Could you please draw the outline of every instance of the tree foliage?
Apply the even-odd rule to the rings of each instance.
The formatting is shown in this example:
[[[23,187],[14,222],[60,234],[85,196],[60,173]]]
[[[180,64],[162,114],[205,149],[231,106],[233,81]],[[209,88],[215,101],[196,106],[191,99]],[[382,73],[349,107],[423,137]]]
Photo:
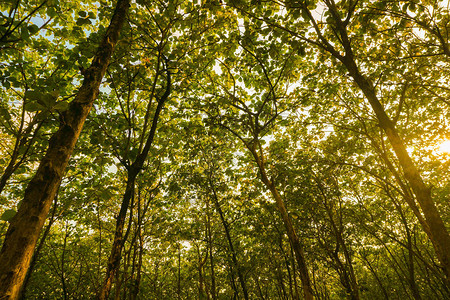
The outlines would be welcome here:
[[[39,225],[25,240],[30,253],[20,264],[20,276],[0,297],[31,299],[366,299],[446,299],[450,297],[449,176],[450,155],[439,147],[449,139],[449,7],[446,1],[331,1],[188,1],[94,1],[10,0],[0,3],[0,234],[3,245],[0,260],[21,247],[13,235],[40,210]],[[8,280],[10,269],[0,267],[0,280]]]

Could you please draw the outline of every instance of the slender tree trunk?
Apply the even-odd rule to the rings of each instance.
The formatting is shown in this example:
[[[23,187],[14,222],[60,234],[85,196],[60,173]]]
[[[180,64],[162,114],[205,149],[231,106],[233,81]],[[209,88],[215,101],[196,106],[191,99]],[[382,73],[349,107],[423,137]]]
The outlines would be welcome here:
[[[160,113],[170,93],[171,84],[170,73],[168,70],[167,62],[166,60],[167,80],[167,84],[165,93],[158,102],[154,115],[151,128],[143,149],[136,158],[134,162],[127,169],[128,176],[126,189],[123,197],[119,214],[117,218],[114,240],[107,266],[106,276],[102,287],[98,296],[99,300],[104,300],[108,298],[112,285],[114,277],[119,268],[122,250],[125,240],[123,237],[123,231],[127,212],[131,199],[134,197],[135,183],[137,176],[141,170],[149,153],[155,134]]]
[[[143,252],[144,248],[143,248],[142,225],[142,221],[144,213],[142,210],[141,205],[141,199],[140,192],[138,192],[138,199],[137,203],[138,207],[137,212],[138,216],[137,225],[137,233],[138,245],[137,249],[138,253],[138,259],[137,263],[136,270],[133,274],[136,273],[136,277],[133,285],[133,289],[131,293],[130,299],[133,300],[137,299],[139,293],[141,277],[141,273],[143,260]]]
[[[285,286],[284,282],[283,273],[282,275],[282,270],[279,265],[276,269],[276,275],[278,282],[277,288],[279,289],[279,295],[281,299],[288,299],[288,297]]]
[[[261,288],[261,285],[260,285],[258,277],[255,278],[257,289],[261,299],[264,300],[265,300],[265,298]]]
[[[361,73],[355,60],[350,39],[347,32],[347,26],[351,16],[350,11],[347,20],[343,21],[334,2],[327,0],[325,3],[329,10],[330,14],[334,21],[334,27],[335,33],[339,35],[341,44],[344,50],[344,54],[342,54],[325,39],[308,9],[304,7],[304,11],[308,14],[314,25],[315,30],[319,37],[321,47],[340,61],[347,69],[350,75],[366,97],[376,116],[380,126],[384,131],[395,153],[406,179],[410,185],[424,215],[425,221],[430,230],[424,230],[432,243],[447,279],[447,285],[450,285],[450,236],[431,196],[431,188],[426,185],[418,169],[406,150],[406,147],[395,126],[395,123],[390,119],[378,98],[374,85],[368,78]],[[407,204],[411,207],[411,202]]]
[[[420,292],[415,280],[414,259],[414,254],[412,246],[412,241],[411,232],[407,221],[402,209],[401,205],[397,201],[394,196],[390,193],[388,188],[386,186],[386,191],[388,196],[392,201],[398,212],[400,216],[400,219],[405,229],[406,233],[407,242],[406,246],[408,254],[408,257],[405,259],[408,270],[408,280],[413,296],[415,300],[421,300]]]
[[[30,140],[29,136],[33,129],[36,123],[36,115],[34,118],[24,131],[22,131],[24,119],[24,115],[22,115],[22,122],[19,131],[10,160],[1,177],[0,178],[0,195],[3,190],[7,182],[12,175],[25,160],[28,152],[31,147],[38,132],[43,123],[42,121],[38,123],[38,125],[34,131]],[[20,152],[24,147],[25,149],[21,159],[17,162]]]
[[[280,232],[279,235],[279,246],[284,259],[285,266],[288,274],[289,290],[291,299],[296,299],[295,296],[294,291],[292,274],[290,265],[290,261],[288,256],[283,246],[283,236]],[[295,276],[295,272],[293,275]]]
[[[69,234],[68,232],[67,223],[66,225],[66,232],[64,236],[64,240],[62,252],[61,257],[61,275],[60,277],[63,290],[63,292],[64,300],[67,300],[68,296],[67,285],[66,287],[65,268],[65,255],[67,243],[67,239]]]
[[[275,185],[268,177],[265,168],[263,159],[258,154],[255,148],[256,144],[260,146],[257,140],[252,144],[247,144],[247,147],[251,152],[258,166],[261,176],[261,180],[270,191],[275,200],[278,209],[282,217],[283,222],[285,226],[289,240],[296,256],[299,269],[300,277],[302,283],[304,298],[306,300],[310,300],[314,298],[314,295],[304,253],[303,248],[293,226],[289,215],[284,204],[284,202]]]
[[[431,188],[426,186],[417,168],[407,152],[403,141],[396,130],[394,123],[390,120],[376,95],[375,90],[371,84],[361,75],[353,60],[346,63],[347,68],[350,73],[367,98],[376,115],[380,125],[384,130],[392,146],[402,168],[405,178],[409,182],[419,204],[425,217],[425,220],[429,228],[429,232],[425,230],[434,247],[447,279],[447,284],[450,285],[450,236],[431,196]]]
[[[366,262],[368,267],[370,271],[373,275],[384,296],[384,297],[386,300],[390,298],[389,297],[386,289],[384,286],[382,281],[379,277],[372,265],[367,258],[363,255],[361,255],[361,258]]]
[[[209,254],[210,262],[211,282],[211,289],[212,299],[215,300],[216,298],[216,292],[215,275],[214,264],[213,249],[213,245],[211,229],[211,212],[209,200],[207,202],[207,232],[208,242]]]
[[[248,300],[248,293],[245,281],[240,266],[238,262],[237,257],[232,241],[228,223],[225,219],[219,202],[218,197],[211,178],[209,176],[209,182],[213,195],[212,199],[220,218],[225,231],[226,236],[228,243],[230,253],[231,251],[231,256],[234,268],[236,269],[241,287],[243,291],[244,299]]]
[[[177,281],[177,299],[181,300],[181,246],[178,242],[178,264]]]
[[[122,201],[121,208],[117,217],[115,233],[114,240],[110,255],[108,262],[107,269],[104,282],[99,294],[99,299],[107,299],[109,295],[115,275],[117,274],[120,265],[120,261],[124,242],[123,233],[125,225],[126,215],[129,205],[134,194],[135,181],[137,174],[137,170],[130,170],[128,173],[127,186]]]
[[[329,255],[336,263],[337,268],[341,269],[340,275],[341,281],[346,289],[352,300],[359,300],[359,290],[356,278],[352,264],[352,258],[343,237],[342,232],[343,232],[342,219],[343,218],[339,219],[339,224],[337,224],[334,217],[332,204],[329,203],[328,198],[325,192],[321,182],[317,179],[317,185],[323,200],[323,204],[336,240],[337,245],[335,251],[330,250],[325,244],[324,247],[327,251]],[[339,248],[341,248],[345,258],[345,262],[343,262],[339,255]]]
[[[292,261],[291,265],[292,265],[293,274],[293,278],[295,293],[293,299],[295,300],[299,300],[300,298],[298,288],[296,271],[295,264],[295,260],[292,246],[290,244],[290,261]]]
[[[69,109],[62,115],[60,128],[50,139],[47,152],[40,164],[35,175],[31,180],[26,188],[24,198],[17,213],[11,221],[0,254],[0,299],[17,299],[19,295],[28,268],[40,233],[72,152],[82,129],[85,120],[98,94],[100,84],[108,66],[121,29],[129,6],[129,0],[118,0],[111,22],[90,66],[84,73],[84,81],[75,98],[71,103]]]
[[[204,266],[207,261],[208,257],[208,251],[206,251],[206,255],[204,259],[202,258],[202,254],[198,245],[195,246],[197,246],[198,260],[198,264],[197,268],[198,272],[198,299],[201,300],[206,298],[206,296],[204,286],[204,281],[203,270]]]

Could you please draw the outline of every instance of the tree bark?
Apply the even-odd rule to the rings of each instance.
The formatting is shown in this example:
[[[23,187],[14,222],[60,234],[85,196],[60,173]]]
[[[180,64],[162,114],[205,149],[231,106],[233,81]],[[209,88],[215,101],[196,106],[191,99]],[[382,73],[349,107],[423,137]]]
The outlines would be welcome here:
[[[345,52],[342,55],[322,34],[319,27],[311,13],[306,6],[302,7],[303,11],[306,12],[314,27],[320,41],[313,43],[328,52],[337,59],[345,66],[349,73],[368,101],[374,112],[381,128],[383,129],[395,153],[406,179],[410,185],[422,211],[425,217],[425,221],[429,228],[429,231],[424,229],[433,245],[438,258],[447,280],[447,285],[450,285],[450,236],[431,196],[431,188],[425,184],[418,169],[406,150],[406,147],[395,126],[395,123],[390,119],[378,98],[374,85],[368,78],[361,73],[355,60],[350,38],[347,31],[347,26],[351,18],[356,6],[352,6],[348,12],[346,19],[342,20],[337,7],[334,1],[326,0],[324,1],[333,20],[333,30]],[[413,209],[411,203],[407,204]]]
[[[58,207],[57,203],[58,198],[58,194],[56,194],[54,199],[53,208],[52,210],[50,219],[39,241],[39,243],[34,253],[25,277],[23,285],[19,299],[25,300],[26,293],[26,289],[37,261],[39,258],[40,253],[44,245],[51,228],[54,222],[57,208]]]
[[[170,93],[171,81],[166,59],[167,80],[167,84],[165,93],[158,102],[154,115],[151,128],[144,147],[141,153],[136,158],[134,162],[128,168],[127,172],[128,174],[126,190],[123,196],[121,207],[117,219],[114,240],[110,255],[108,262],[106,274],[104,282],[99,294],[98,298],[103,300],[108,298],[112,285],[114,277],[119,268],[122,250],[125,240],[123,237],[124,226],[127,212],[131,199],[134,197],[135,183],[137,176],[142,169],[151,147],[156,131],[159,116]]]
[[[234,268],[236,269],[238,276],[239,282],[243,291],[244,299],[248,300],[248,293],[245,281],[237,257],[232,241],[228,223],[225,218],[222,211],[217,194],[212,181],[211,177],[208,177],[209,182],[213,195],[212,199],[214,203],[216,209],[218,213],[225,232],[228,243],[229,251],[231,252],[231,256]],[[237,292],[237,289],[234,290]]]
[[[413,191],[425,217],[425,221],[428,226],[429,230],[425,230],[429,238],[432,243],[447,278],[447,284],[450,284],[450,236],[431,196],[431,188],[426,186],[417,168],[407,152],[406,148],[393,123],[387,115],[376,95],[375,90],[372,85],[359,71],[353,59],[345,64],[349,72],[368,100],[377,117],[380,125],[384,130],[402,168],[405,177]]]
[[[57,132],[51,137],[47,152],[41,162],[35,175],[31,180],[26,188],[24,198],[17,213],[11,221],[0,254],[0,299],[17,299],[19,295],[40,233],[59,185],[62,179],[64,172],[79,136],[87,116],[99,92],[99,87],[110,61],[129,7],[129,0],[118,0],[112,19],[104,37],[97,50],[90,67],[84,73],[84,81],[75,98],[71,103],[69,109],[61,116],[61,125]]]
[[[261,176],[262,181],[270,191],[275,200],[278,209],[280,213],[288,235],[289,240],[294,251],[299,269],[300,277],[302,283],[304,299],[307,300],[312,300],[314,297],[314,293],[312,287],[310,278],[307,267],[303,248],[293,226],[289,215],[284,204],[284,202],[275,185],[268,177],[265,168],[263,159],[258,154],[255,148],[256,145],[260,146],[259,141],[255,140],[252,144],[247,143],[246,146],[251,152],[258,166]]]

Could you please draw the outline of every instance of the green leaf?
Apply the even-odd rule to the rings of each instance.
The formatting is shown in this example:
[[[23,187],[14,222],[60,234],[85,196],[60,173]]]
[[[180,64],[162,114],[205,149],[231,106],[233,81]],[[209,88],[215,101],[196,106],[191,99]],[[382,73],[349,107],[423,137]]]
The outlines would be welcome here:
[[[105,189],[101,192],[100,197],[101,195],[102,199],[107,200],[109,200],[113,195],[109,190]]]
[[[9,112],[6,108],[0,108],[0,116],[5,119],[7,120],[11,120],[11,116]]]
[[[93,23],[89,20],[91,19],[83,18],[78,18],[76,22],[77,25],[80,26],[92,24]]]
[[[44,95],[40,92],[32,90],[29,90],[25,92],[25,98],[30,100],[33,101],[39,101],[43,96]]]
[[[61,102],[56,103],[56,105],[54,105],[52,109],[62,112],[62,111],[66,111],[69,107],[69,103],[65,101],[61,101]]]
[[[53,96],[55,95],[51,93],[47,93],[45,94],[44,94],[39,102],[45,105],[47,108],[52,109],[55,104],[57,97]]]
[[[30,102],[25,105],[25,110],[29,112],[32,112],[46,110],[45,106],[42,105],[36,102]]]
[[[28,29],[26,27],[22,27],[21,32],[21,38],[24,40],[28,40],[30,36]]]
[[[30,34],[34,34],[39,31],[39,27],[37,25],[33,24],[28,26],[28,30]]]
[[[85,18],[87,15],[88,14],[84,11],[79,11],[78,14],[80,17]]]
[[[4,211],[0,218],[0,220],[6,221],[8,222],[15,216],[16,212],[14,209],[9,209],[5,211]]]
[[[56,17],[57,13],[54,7],[48,7],[47,10],[47,15],[52,18],[55,17]]]

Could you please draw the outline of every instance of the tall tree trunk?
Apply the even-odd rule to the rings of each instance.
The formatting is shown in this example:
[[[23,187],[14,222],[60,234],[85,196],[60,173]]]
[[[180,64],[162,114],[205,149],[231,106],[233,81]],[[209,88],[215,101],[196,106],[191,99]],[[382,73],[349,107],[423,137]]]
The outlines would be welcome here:
[[[143,149],[136,158],[134,162],[127,169],[128,175],[126,189],[123,197],[119,214],[117,218],[114,240],[110,255],[108,262],[107,269],[103,285],[98,296],[99,299],[103,300],[108,298],[112,285],[114,277],[119,268],[123,246],[125,242],[123,235],[124,226],[127,212],[132,198],[134,197],[135,183],[137,176],[141,170],[149,153],[155,134],[160,113],[170,93],[171,83],[170,72],[169,72],[166,59],[167,86],[164,95],[159,100],[154,115],[151,128]]]
[[[209,250],[210,266],[211,288],[212,300],[216,300],[216,290],[215,275],[214,264],[213,249],[213,245],[211,229],[211,214],[210,203],[208,199],[207,202],[207,230],[208,246]]]
[[[40,164],[35,175],[31,180],[26,188],[24,198],[17,213],[11,221],[0,253],[0,299],[17,299],[21,289],[39,236],[53,200],[77,140],[80,134],[86,118],[98,94],[100,85],[109,63],[126,15],[129,5],[129,0],[118,0],[112,19],[104,37],[97,50],[90,67],[84,73],[84,81],[75,98],[71,103],[69,109],[61,116],[61,125],[57,132],[51,137],[47,152]]]
[[[44,245],[47,237],[54,222],[57,208],[59,206],[57,205],[58,199],[58,194],[56,194],[54,199],[53,208],[52,210],[50,219],[44,231],[37,247],[34,253],[25,277],[23,285],[19,299],[21,299],[25,300],[26,293],[26,289],[37,261],[39,257],[40,252]]]
[[[447,278],[447,284],[450,284],[450,236],[431,196],[431,188],[426,186],[417,168],[407,152],[403,141],[397,131],[394,124],[387,115],[376,95],[375,90],[370,82],[362,76],[353,60],[345,63],[349,72],[363,92],[373,109],[376,115],[380,125],[384,130],[397,157],[406,179],[410,185],[414,193],[425,218],[425,221],[428,226],[429,230],[424,230],[432,243]]]
[[[128,173],[127,184],[125,192],[123,198],[120,210],[117,218],[115,231],[114,240],[110,255],[108,262],[107,269],[105,277],[104,282],[100,290],[99,299],[107,299],[109,295],[112,285],[114,279],[119,269],[121,256],[124,242],[123,233],[125,225],[126,215],[129,205],[134,194],[135,182],[137,174],[137,170],[130,170]]]
[[[66,231],[64,237],[63,247],[61,257],[61,271],[60,278],[63,292],[64,300],[67,300],[68,296],[65,273],[65,256],[67,243],[67,239],[69,235],[67,224],[66,225]]]
[[[243,291],[244,299],[248,300],[248,293],[245,281],[240,266],[238,262],[237,257],[232,241],[228,223],[225,218],[222,211],[217,194],[212,181],[210,175],[208,178],[209,182],[213,195],[212,199],[214,203],[216,209],[218,213],[225,231],[226,236],[228,243],[229,251],[231,252],[231,256],[234,268],[236,269],[238,276],[239,282]],[[232,278],[232,279],[234,283],[234,279]],[[237,291],[237,289],[234,290]]]
[[[293,280],[294,284],[295,292],[293,299],[295,300],[299,300],[300,298],[298,288],[296,271],[295,264],[295,260],[292,246],[290,244],[290,260],[292,263],[291,262],[293,273]]]
[[[293,226],[289,215],[284,204],[284,202],[275,185],[274,182],[269,179],[265,170],[264,161],[257,152],[256,147],[257,145],[261,149],[258,139],[251,144],[245,144],[252,154],[258,166],[260,173],[262,182],[270,191],[275,200],[278,209],[280,213],[287,232],[288,237],[296,257],[303,289],[304,300],[312,300],[314,295],[304,253],[303,248]]]
[[[316,43],[342,63],[347,69],[350,75],[364,94],[375,114],[380,126],[384,131],[395,153],[406,179],[410,185],[424,215],[426,224],[430,230],[424,229],[427,234],[434,247],[442,268],[447,278],[447,285],[450,285],[450,236],[431,196],[431,188],[426,185],[418,169],[406,150],[406,147],[395,126],[395,123],[390,119],[378,98],[374,85],[368,78],[361,73],[356,62],[347,29],[348,23],[356,6],[351,7],[346,19],[342,20],[335,4],[334,1],[326,0],[325,3],[334,21],[333,24],[335,32],[339,36],[339,40],[344,50],[344,54],[341,54],[334,46],[330,44],[322,34],[310,11],[305,7],[301,8],[306,12],[313,23],[315,30],[319,37],[320,43]]]
[[[335,219],[332,204],[328,202],[328,197],[322,184],[318,178],[317,181],[317,185],[323,200],[323,204],[336,240],[336,248],[333,252],[327,245],[323,245],[323,246],[329,254],[330,258],[336,262],[336,268],[340,269],[339,275],[342,283],[346,289],[352,300],[359,300],[359,289],[352,264],[352,258],[343,237],[343,231],[342,218],[339,218],[338,225]],[[343,263],[339,254],[341,248],[344,255],[345,261]]]
[[[197,267],[198,273],[198,299],[201,300],[206,298],[206,295],[204,287],[205,279],[203,273],[204,265],[206,264],[208,257],[208,250],[206,250],[205,258],[202,257],[202,254],[199,246],[196,244],[198,256],[198,263]]]
[[[141,273],[143,260],[143,256],[144,246],[142,232],[142,221],[145,211],[142,211],[141,202],[141,197],[140,192],[138,192],[137,211],[137,241],[136,245],[138,254],[136,271],[132,273],[136,275],[133,285],[132,291],[130,297],[131,300],[137,299],[139,292],[141,277]],[[134,262],[133,265],[134,267]]]
[[[278,243],[281,251],[281,253],[283,256],[286,269],[288,274],[289,290],[291,299],[296,299],[295,297],[293,285],[293,281],[289,258],[283,246],[283,237],[284,235],[279,232],[279,239]]]

